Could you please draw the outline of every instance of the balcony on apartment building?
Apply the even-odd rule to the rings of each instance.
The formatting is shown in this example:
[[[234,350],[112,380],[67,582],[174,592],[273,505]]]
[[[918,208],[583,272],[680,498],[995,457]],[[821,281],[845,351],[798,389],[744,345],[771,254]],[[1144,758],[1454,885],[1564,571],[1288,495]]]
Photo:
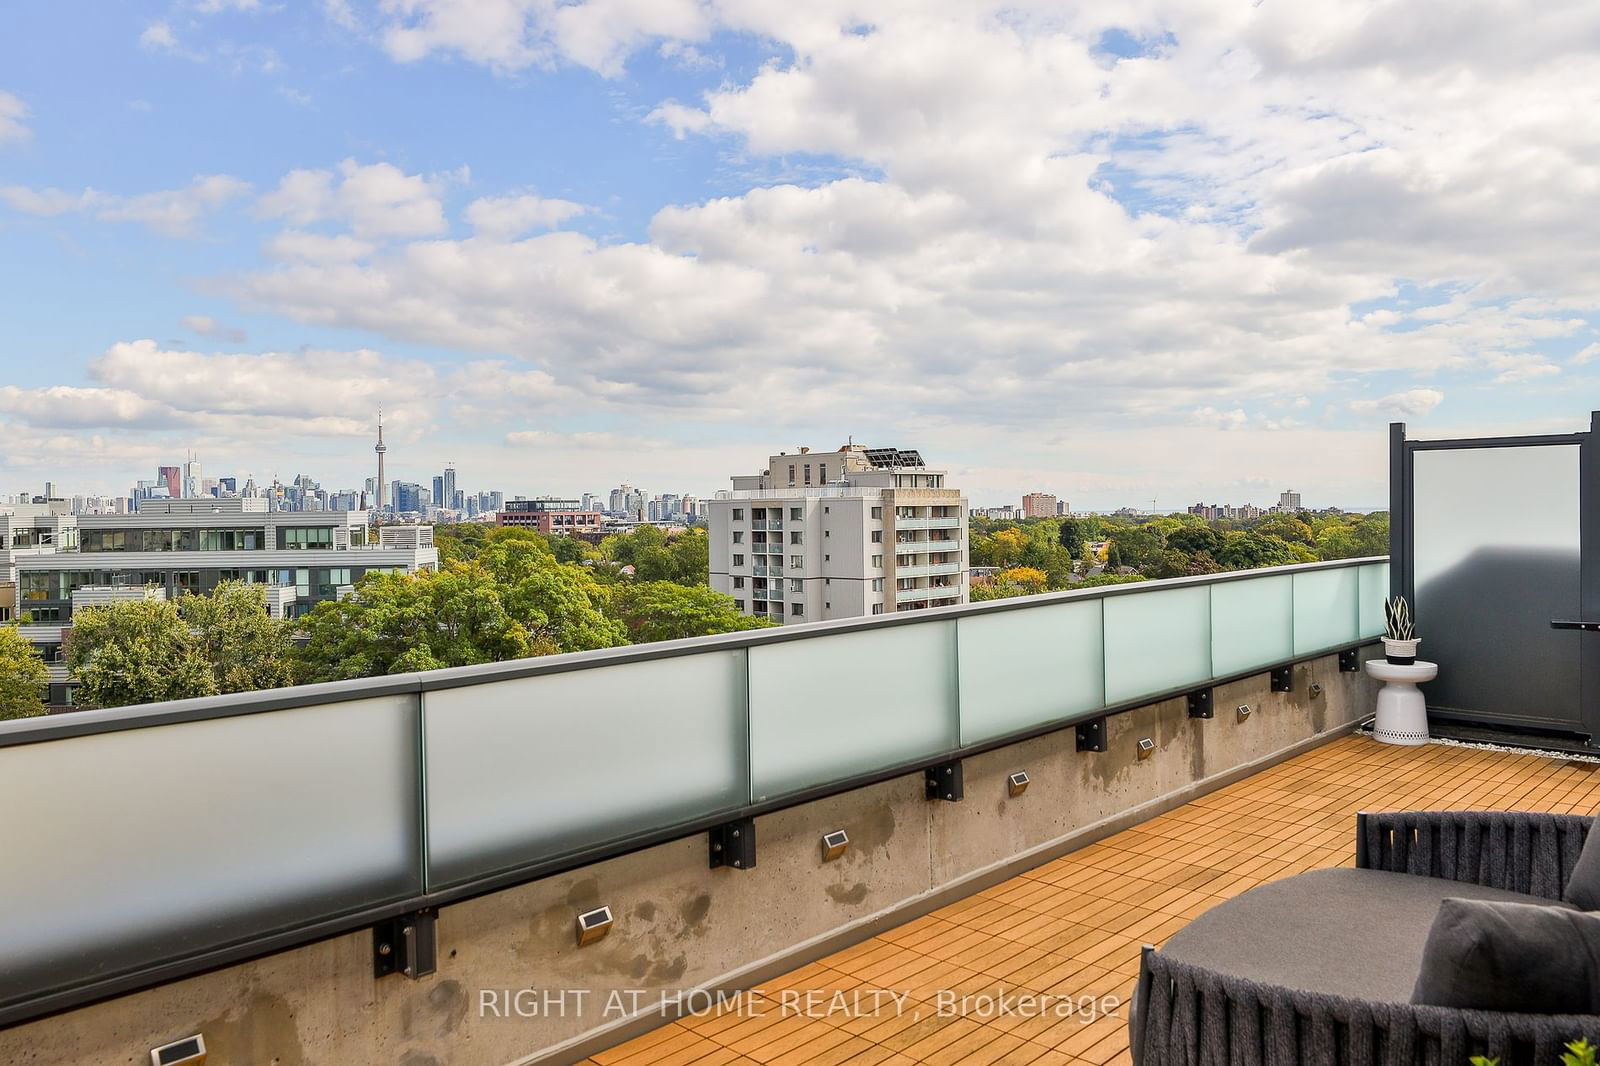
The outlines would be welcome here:
[[[1408,594],[1441,673],[1489,677],[1474,655],[1513,675],[1475,690],[1439,686],[1427,694],[1439,718],[1599,735],[1582,630],[1549,625],[1594,619],[1596,570],[1579,568],[1595,524],[1583,522],[1591,435],[1396,444],[1392,558],[1356,559],[1107,587],[472,667],[0,724],[0,802],[15,813],[0,828],[9,906],[0,911],[0,1060],[40,1064],[136,1061],[171,1043],[202,1040],[217,1062],[653,1063],[1117,1062],[1129,1057],[1127,1008],[1146,944],[1161,944],[1219,903],[1302,870],[1352,865],[1357,811],[1449,808],[1591,813],[1600,794],[1594,763],[1473,746],[1389,747],[1362,732],[1377,692],[1361,663],[1377,657],[1386,595]],[[969,1004],[1009,989],[1077,1004],[1073,1012],[1018,1016]],[[1456,585],[1463,566],[1492,595],[1465,599]],[[1505,493],[1505,517],[1483,515],[1482,493]],[[1497,584],[1489,576],[1505,551],[1517,569]],[[1543,528],[1535,560],[1524,557],[1530,527]]]
[[[942,584],[932,584],[896,589],[896,603],[948,600],[958,598],[962,592],[961,582]]]

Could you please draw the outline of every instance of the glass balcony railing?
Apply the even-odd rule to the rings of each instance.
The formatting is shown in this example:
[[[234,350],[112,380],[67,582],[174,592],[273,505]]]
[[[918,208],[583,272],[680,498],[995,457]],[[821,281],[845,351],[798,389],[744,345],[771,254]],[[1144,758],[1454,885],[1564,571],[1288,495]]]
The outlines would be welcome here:
[[[957,517],[939,517],[901,518],[897,517],[894,521],[896,529],[951,529],[959,527],[961,523],[961,519]]]
[[[955,538],[935,540],[903,540],[897,539],[894,546],[895,552],[899,554],[953,551],[958,548],[959,543]]]
[[[895,572],[896,578],[907,578],[927,576],[952,575],[960,572],[962,565],[958,562],[947,562],[916,564],[901,566],[897,565]]]
[[[0,827],[8,905],[0,909],[0,1026],[89,999],[260,954],[266,944],[285,946],[371,925],[373,917],[451,902],[704,830],[729,818],[990,749],[1010,738],[1119,711],[1370,641],[1382,632],[1388,561],[1365,559],[1096,588],[782,629],[0,723],[0,809],[29,812]],[[829,678],[828,698],[817,699],[817,677]]]
[[[913,602],[923,600],[944,600],[958,598],[962,590],[962,586],[958,583],[947,586],[927,586],[896,590],[896,603]]]

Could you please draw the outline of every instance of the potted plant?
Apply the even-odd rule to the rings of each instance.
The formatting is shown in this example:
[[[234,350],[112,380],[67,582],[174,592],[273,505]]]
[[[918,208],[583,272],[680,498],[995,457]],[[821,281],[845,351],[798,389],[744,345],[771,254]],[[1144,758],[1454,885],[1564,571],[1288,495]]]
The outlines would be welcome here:
[[[1387,662],[1399,665],[1410,665],[1415,663],[1417,646],[1420,640],[1416,635],[1408,602],[1403,597],[1397,596],[1385,601],[1386,630],[1383,640]]]

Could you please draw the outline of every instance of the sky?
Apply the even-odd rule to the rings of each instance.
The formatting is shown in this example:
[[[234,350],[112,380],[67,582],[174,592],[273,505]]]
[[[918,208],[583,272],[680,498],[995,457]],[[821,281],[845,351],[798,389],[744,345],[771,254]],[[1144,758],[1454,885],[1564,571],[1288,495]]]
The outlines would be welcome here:
[[[371,476],[377,408],[383,405],[390,479],[423,482],[452,461],[464,488],[564,496],[629,482],[653,492],[709,493],[781,450],[855,442],[918,449],[982,507],[1049,490],[1079,509],[1273,501],[1291,487],[1311,506],[1384,506],[1388,422],[1421,436],[1584,430],[1600,396],[1600,7],[1589,0],[1329,0],[1325,2],[861,0],[177,0],[96,7],[17,0],[0,22],[0,492],[118,493],[193,449],[208,475],[315,477],[334,490]]]

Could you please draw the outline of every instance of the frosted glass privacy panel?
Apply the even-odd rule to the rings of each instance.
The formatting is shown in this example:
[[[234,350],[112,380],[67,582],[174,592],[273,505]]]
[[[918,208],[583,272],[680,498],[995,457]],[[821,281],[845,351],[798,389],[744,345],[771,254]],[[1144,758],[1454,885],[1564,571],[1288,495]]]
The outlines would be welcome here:
[[[302,922],[403,898],[421,891],[415,697],[396,696],[92,735],[0,748],[0,809],[12,813],[0,821],[4,905],[0,910],[0,1003],[92,976],[103,977]]]
[[[1421,657],[1439,663],[1439,678],[1423,687],[1430,705],[1497,720],[1592,732],[1580,719],[1579,650],[1600,650],[1596,637],[1550,627],[1550,621],[1581,619],[1579,540],[1579,446],[1555,445],[1415,451],[1413,455],[1413,605]]]
[[[1218,582],[1211,587],[1212,664],[1215,676],[1223,676],[1273,664],[1293,657],[1293,582],[1290,575],[1286,574]]]
[[[585,669],[427,692],[423,694],[427,763],[430,888],[551,858],[612,839],[667,826],[749,802],[743,650],[730,650]]]
[[[1359,637],[1381,637],[1386,629],[1384,605],[1389,595],[1390,565],[1386,562],[1359,567]]]
[[[966,615],[958,620],[960,711],[960,739],[965,745],[1099,709],[1104,703],[1103,654],[1100,599]]]
[[[757,801],[949,750],[957,745],[955,622],[942,620],[860,630],[848,633],[750,647],[750,717],[753,790]]]
[[[1106,697],[1109,704],[1209,680],[1212,676],[1209,590],[1207,586],[1138,592],[1104,597]]]
[[[1294,574],[1294,653],[1302,655],[1358,640],[1358,576],[1356,568],[1346,567],[1337,569]]]

